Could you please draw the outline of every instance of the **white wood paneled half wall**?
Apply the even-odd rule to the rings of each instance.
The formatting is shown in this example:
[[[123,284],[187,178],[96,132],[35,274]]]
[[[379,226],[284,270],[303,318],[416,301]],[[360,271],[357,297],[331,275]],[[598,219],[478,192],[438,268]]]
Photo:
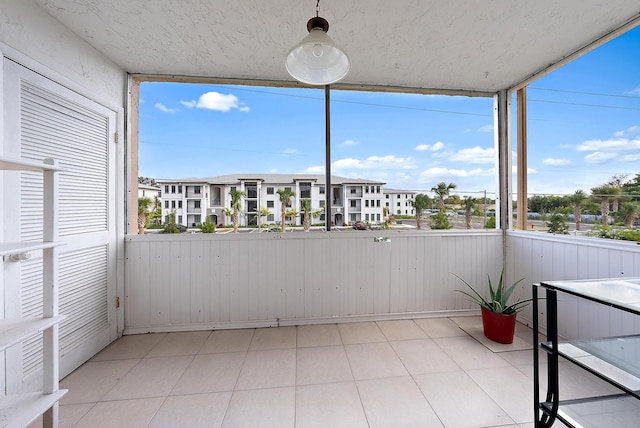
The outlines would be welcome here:
[[[472,282],[485,284],[486,274],[499,275],[502,261],[502,239],[500,231],[483,231],[476,233],[437,232],[419,233],[337,231],[330,233],[265,233],[170,235],[140,235],[125,238],[125,334],[151,332],[337,322],[354,320],[404,318],[411,316],[436,316],[477,313],[478,308],[454,290],[462,285],[451,273],[455,273]]]
[[[524,278],[528,286],[523,297],[531,295],[530,284],[542,281],[631,277],[640,277],[640,245],[634,242],[582,237],[557,236],[546,233],[524,232],[509,232],[507,239],[507,271],[511,278]],[[559,333],[562,337],[570,339],[597,338],[640,333],[640,317],[567,295],[559,292],[558,299],[558,311]],[[541,326],[546,327],[546,309],[543,301],[540,305]],[[521,315],[520,319],[529,321],[533,318],[530,306]],[[540,297],[544,297],[542,290]]]

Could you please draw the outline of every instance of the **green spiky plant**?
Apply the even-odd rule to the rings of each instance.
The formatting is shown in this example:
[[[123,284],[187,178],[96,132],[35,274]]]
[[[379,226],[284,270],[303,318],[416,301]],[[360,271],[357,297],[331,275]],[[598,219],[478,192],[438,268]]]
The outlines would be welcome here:
[[[518,280],[506,288],[503,281],[504,269],[501,273],[498,285],[494,287],[488,274],[489,295],[488,299],[480,294],[476,289],[465,280],[459,276],[451,273],[469,287],[473,294],[460,290],[455,290],[467,296],[474,302],[489,311],[505,315],[512,315],[523,310],[526,305],[533,300],[530,298],[517,301],[511,304],[507,304],[509,299],[516,287],[524,278]]]

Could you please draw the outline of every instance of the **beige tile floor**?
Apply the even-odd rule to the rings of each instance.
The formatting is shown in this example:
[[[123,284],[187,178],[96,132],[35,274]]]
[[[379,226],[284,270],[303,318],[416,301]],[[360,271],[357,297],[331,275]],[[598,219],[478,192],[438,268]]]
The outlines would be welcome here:
[[[459,328],[460,319],[436,318],[256,329],[169,333],[126,336],[113,343],[60,382],[62,387],[70,390],[60,403],[60,427],[96,428],[175,427],[267,427],[328,428],[387,427],[398,428],[421,427],[533,427],[532,350],[493,352]],[[608,387],[567,365],[563,365],[562,396],[582,396]],[[519,325],[517,335],[526,342],[531,343],[531,330]]]

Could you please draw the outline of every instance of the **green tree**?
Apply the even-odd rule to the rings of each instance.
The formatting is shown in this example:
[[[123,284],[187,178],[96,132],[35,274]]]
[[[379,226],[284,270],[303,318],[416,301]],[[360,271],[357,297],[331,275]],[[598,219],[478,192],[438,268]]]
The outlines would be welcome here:
[[[582,209],[584,205],[588,199],[587,195],[581,190],[577,190],[571,195],[567,197],[568,202],[573,206],[573,212],[577,231],[581,231],[582,213]]]
[[[150,212],[149,212],[152,205],[152,199],[145,197],[138,199],[138,215],[137,217],[138,233],[142,235],[145,231],[146,222]]]
[[[205,222],[200,224],[199,227],[202,233],[215,233],[215,229],[216,227],[215,223],[211,222],[211,220],[208,216],[205,221]]]
[[[415,209],[416,221],[417,228],[419,231],[422,227],[422,223],[423,211],[431,206],[431,199],[426,195],[421,193],[416,195],[415,199],[412,203]]]
[[[176,221],[175,212],[171,212],[173,213],[168,214],[165,220],[164,226],[162,231],[161,232],[161,233],[172,234],[180,233],[180,231],[178,227],[177,226]]]
[[[496,220],[495,216],[490,216],[485,223],[484,228],[487,229],[495,229],[496,227]]]
[[[611,200],[617,196],[620,192],[620,189],[615,187],[606,185],[602,185],[591,189],[592,197],[595,200],[600,202],[601,207],[602,223],[604,226],[608,226],[609,223],[610,205]]]
[[[431,191],[435,193],[439,201],[439,211],[442,212],[444,211],[444,202],[445,198],[449,195],[450,191],[456,188],[456,184],[452,183],[448,184],[444,182],[439,182],[436,186],[432,187]],[[448,224],[448,219],[447,222]]]
[[[623,202],[620,206],[620,208],[616,216],[621,220],[625,227],[631,229],[635,221],[640,218],[640,202],[631,201],[629,202]]]
[[[231,207],[233,211],[233,229],[234,233],[238,233],[239,216],[241,205],[241,199],[245,196],[245,192],[237,190],[230,190],[231,203]]]
[[[568,234],[568,229],[566,225],[565,215],[559,213],[555,213],[551,215],[549,220],[546,224],[548,229],[548,233],[559,234]]]
[[[444,211],[439,211],[434,217],[433,215],[434,221],[432,228],[435,229],[449,229],[453,227],[449,224],[449,220]]]
[[[616,189],[616,195],[612,199],[612,207],[611,211],[615,213],[618,212],[620,202],[624,201],[625,199],[623,195],[623,186],[628,176],[627,174],[615,174],[605,185]]]
[[[266,217],[270,214],[271,214],[268,208],[263,206],[257,209],[256,210],[256,214],[258,218],[258,228],[260,231],[261,227],[261,218]]]
[[[465,211],[465,221],[466,229],[472,229],[471,221],[472,223],[472,216],[477,202],[476,198],[470,196],[466,196],[462,202],[462,205]]]
[[[281,205],[281,231],[284,232],[286,231],[287,206],[289,206],[291,202],[291,198],[295,196],[295,192],[290,189],[280,189],[275,192],[278,194]]]
[[[324,210],[313,210],[311,204],[311,199],[304,198],[306,199],[301,199],[301,211],[303,214],[303,227],[305,232],[309,232],[311,223],[311,218],[319,218],[323,211]]]

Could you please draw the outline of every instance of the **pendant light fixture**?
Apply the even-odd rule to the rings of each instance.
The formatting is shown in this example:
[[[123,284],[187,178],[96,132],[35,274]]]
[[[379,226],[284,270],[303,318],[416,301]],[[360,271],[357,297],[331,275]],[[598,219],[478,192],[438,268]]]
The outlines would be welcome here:
[[[319,16],[319,0],[317,0],[316,11],[316,16],[311,18],[307,23],[307,29],[309,33],[302,41],[289,50],[285,58],[285,67],[289,74],[295,79],[301,82],[312,85],[328,85],[339,81],[348,74],[351,64],[348,56],[343,49],[336,44],[327,34],[330,25],[327,20]]]

